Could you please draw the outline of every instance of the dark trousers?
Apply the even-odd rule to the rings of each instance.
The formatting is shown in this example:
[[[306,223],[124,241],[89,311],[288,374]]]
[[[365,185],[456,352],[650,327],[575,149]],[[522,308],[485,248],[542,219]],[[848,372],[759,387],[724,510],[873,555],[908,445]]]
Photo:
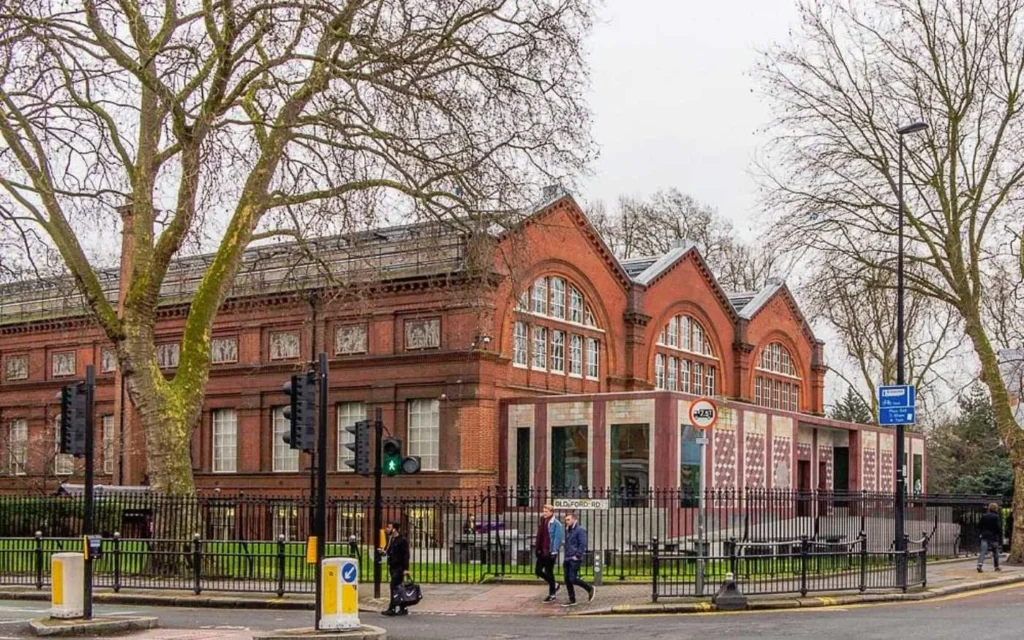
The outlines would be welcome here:
[[[404,571],[390,571],[390,600],[388,608],[390,610],[406,609],[407,607],[397,604],[396,600],[398,589],[402,584],[404,579]]]
[[[549,595],[554,595],[556,590],[556,583],[554,575],[554,569],[556,560],[556,556],[548,556],[542,555],[537,557],[535,573],[537,577],[541,578],[548,584],[549,590]]]
[[[568,559],[563,563],[565,584],[570,602],[576,602],[574,585],[584,589],[589,595],[593,587],[581,579],[578,574],[581,565],[581,561]]]

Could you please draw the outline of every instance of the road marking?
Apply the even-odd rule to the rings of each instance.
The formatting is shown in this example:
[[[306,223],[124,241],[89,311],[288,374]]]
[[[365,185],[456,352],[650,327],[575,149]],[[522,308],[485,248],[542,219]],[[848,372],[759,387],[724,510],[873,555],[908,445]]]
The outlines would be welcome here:
[[[0,621],[0,625],[6,625],[23,624],[31,621],[33,619],[24,619],[21,620]]]
[[[620,618],[657,617],[676,617],[682,615],[705,616],[748,615],[791,613],[812,613],[843,612],[855,609],[915,605],[926,605],[979,596],[1008,590],[1024,588],[1024,582],[1019,582],[990,587],[923,600],[882,602],[872,603],[847,604],[839,606],[835,606],[836,599],[824,597],[816,598],[821,601],[830,600],[833,604],[822,607],[727,611],[710,611],[711,605],[707,603],[695,603],[702,610],[691,614],[671,613],[639,614],[624,613],[620,614],[606,614],[599,617]]]

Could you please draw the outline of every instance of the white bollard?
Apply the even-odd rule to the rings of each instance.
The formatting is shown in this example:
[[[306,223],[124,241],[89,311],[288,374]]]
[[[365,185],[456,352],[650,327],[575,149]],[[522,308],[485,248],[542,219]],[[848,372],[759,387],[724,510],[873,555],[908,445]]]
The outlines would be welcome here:
[[[50,614],[52,618],[69,619],[84,617],[84,557],[82,553],[67,552],[55,554],[51,557],[51,607]]]
[[[339,630],[359,628],[360,624],[358,611],[359,599],[358,590],[359,578],[357,561],[352,558],[330,558],[322,561],[321,608],[320,630]]]

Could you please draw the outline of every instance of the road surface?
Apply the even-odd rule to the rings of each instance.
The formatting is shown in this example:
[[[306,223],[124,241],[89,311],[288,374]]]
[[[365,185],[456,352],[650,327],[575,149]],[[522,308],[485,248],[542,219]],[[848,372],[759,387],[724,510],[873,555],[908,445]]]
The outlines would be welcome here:
[[[576,638],[618,640],[637,638],[705,639],[710,637],[779,640],[792,638],[925,640],[975,638],[1017,640],[1023,637],[1024,585],[1010,585],[923,602],[766,612],[745,612],[726,614],[574,617],[555,615],[548,617],[423,614],[394,619],[364,613],[363,622],[386,627],[394,640],[495,640]],[[312,626],[312,613],[296,611],[196,609],[98,605],[97,614],[134,614],[159,616],[162,629],[130,637],[156,640],[216,638],[226,640],[250,638],[250,631]],[[0,600],[0,640],[28,637],[27,620],[45,615],[46,603]]]

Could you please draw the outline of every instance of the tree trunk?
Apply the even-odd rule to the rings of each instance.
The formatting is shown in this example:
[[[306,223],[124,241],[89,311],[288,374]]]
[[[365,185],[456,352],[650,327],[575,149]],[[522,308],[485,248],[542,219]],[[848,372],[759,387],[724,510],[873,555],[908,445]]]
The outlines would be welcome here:
[[[1024,501],[1024,438],[1013,414],[1008,391],[1001,373],[997,354],[988,337],[981,320],[980,313],[972,310],[965,310],[965,331],[972,342],[981,365],[981,379],[989,389],[992,405],[993,417],[1000,436],[1008,449],[1014,472],[1014,497],[1013,512],[1015,516],[1012,534],[1010,562],[1016,564],[1024,564]]]

